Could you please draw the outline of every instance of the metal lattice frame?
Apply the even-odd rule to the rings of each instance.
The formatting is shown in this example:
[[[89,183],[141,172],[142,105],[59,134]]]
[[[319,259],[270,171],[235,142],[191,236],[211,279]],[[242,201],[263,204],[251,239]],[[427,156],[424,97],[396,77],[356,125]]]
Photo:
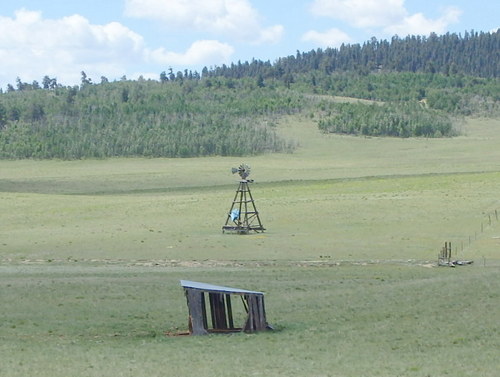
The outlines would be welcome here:
[[[223,232],[227,231],[234,232],[241,234],[246,234],[251,231],[260,232],[266,231],[262,224],[249,187],[249,181],[243,178],[240,182],[230,210],[229,211],[225,224],[222,228]]]

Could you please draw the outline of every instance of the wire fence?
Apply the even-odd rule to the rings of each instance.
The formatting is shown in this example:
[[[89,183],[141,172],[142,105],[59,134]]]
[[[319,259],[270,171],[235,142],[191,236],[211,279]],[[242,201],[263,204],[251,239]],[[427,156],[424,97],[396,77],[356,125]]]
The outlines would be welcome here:
[[[473,244],[477,240],[481,239],[484,233],[498,225],[499,221],[499,210],[495,209],[495,210],[486,214],[480,224],[480,228],[472,234],[468,236],[468,238],[452,245],[452,241],[445,241],[438,255],[438,265],[447,266],[451,266],[467,264],[471,264],[473,261],[465,260],[458,260],[459,255],[463,255]],[[485,265],[485,260],[483,256],[483,262]],[[454,254],[455,258],[452,258]]]

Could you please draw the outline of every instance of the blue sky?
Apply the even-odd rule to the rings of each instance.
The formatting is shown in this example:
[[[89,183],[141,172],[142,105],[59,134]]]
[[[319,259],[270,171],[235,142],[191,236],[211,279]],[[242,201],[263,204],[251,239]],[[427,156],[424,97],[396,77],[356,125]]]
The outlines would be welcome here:
[[[337,47],[344,43],[362,43],[370,38],[389,39],[396,34],[402,37],[410,34],[423,35],[470,31],[493,31],[500,27],[500,1],[494,0],[249,0],[0,0],[0,88],[5,88],[8,83],[15,85],[17,76],[24,82],[41,81],[44,76],[54,77],[63,85],[79,84],[82,70],[95,82],[100,82],[101,75],[115,81],[124,75],[131,79],[142,77],[158,79],[161,71],[188,69],[200,71],[205,66],[210,67],[254,58],[273,61],[281,57],[321,47]]]

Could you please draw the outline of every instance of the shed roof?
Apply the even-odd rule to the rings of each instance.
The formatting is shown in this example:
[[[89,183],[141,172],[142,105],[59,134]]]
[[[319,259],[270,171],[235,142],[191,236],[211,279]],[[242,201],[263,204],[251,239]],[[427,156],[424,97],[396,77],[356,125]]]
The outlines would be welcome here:
[[[183,280],[180,281],[182,287],[187,288],[200,290],[208,292],[214,292],[234,294],[250,294],[263,295],[263,292],[246,290],[243,289],[227,287],[198,282]]]

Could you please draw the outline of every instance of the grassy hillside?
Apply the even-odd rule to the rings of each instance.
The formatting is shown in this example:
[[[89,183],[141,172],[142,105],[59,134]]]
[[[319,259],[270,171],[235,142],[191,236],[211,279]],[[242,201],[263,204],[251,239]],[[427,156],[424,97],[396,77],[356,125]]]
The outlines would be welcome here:
[[[432,259],[442,241],[467,242],[495,209],[500,209],[497,194],[500,154],[497,147],[496,120],[474,120],[463,126],[466,136],[450,139],[392,139],[321,135],[310,120],[295,118],[283,122],[281,130],[297,140],[303,147],[294,154],[277,154],[241,159],[215,157],[202,159],[121,159],[101,161],[2,161],[2,202],[2,253],[6,258],[57,259],[72,257],[78,259],[212,259],[209,250],[216,251],[216,257],[223,259],[314,259],[326,254],[341,259]],[[237,177],[230,174],[230,168],[244,161],[253,167],[253,190],[265,227],[270,230],[264,235],[244,238],[228,237],[219,233],[237,186]]]
[[[262,82],[253,78],[202,77],[162,82],[151,80],[128,81],[46,89],[22,89],[0,94],[0,159],[75,159],[121,157],[176,157],[245,156],[273,153],[293,152],[298,146],[285,135],[277,136],[276,124],[286,116],[300,113],[313,118],[324,132],[342,134],[370,136],[413,137],[448,137],[457,135],[461,117],[465,115],[496,117],[499,113],[500,80],[494,78],[488,79],[458,75],[376,72],[364,75],[350,72],[337,72],[333,74],[312,70],[300,74],[291,82],[285,83],[279,78],[270,77]],[[346,96],[351,98],[350,102],[332,100],[333,96]],[[377,105],[369,105],[366,100],[377,101]]]
[[[494,210],[500,211],[499,193],[500,181],[499,120],[477,119],[464,121],[461,137],[396,139],[326,135],[319,132],[313,118],[303,116],[283,118],[276,130],[301,145],[294,153],[270,154],[246,158],[218,157],[178,159],[120,159],[64,161],[0,161],[0,318],[0,376],[99,376],[111,374],[125,376],[404,376],[496,376],[497,370],[500,265],[499,245],[500,225]],[[265,291],[268,319],[277,331],[252,335],[192,337],[167,337],[164,333],[187,329],[187,309],[179,278]],[[244,162],[252,166],[252,190],[266,233],[245,236],[221,233],[238,181],[229,169]],[[474,260],[472,267],[433,268],[443,242],[452,241],[454,257]]]

